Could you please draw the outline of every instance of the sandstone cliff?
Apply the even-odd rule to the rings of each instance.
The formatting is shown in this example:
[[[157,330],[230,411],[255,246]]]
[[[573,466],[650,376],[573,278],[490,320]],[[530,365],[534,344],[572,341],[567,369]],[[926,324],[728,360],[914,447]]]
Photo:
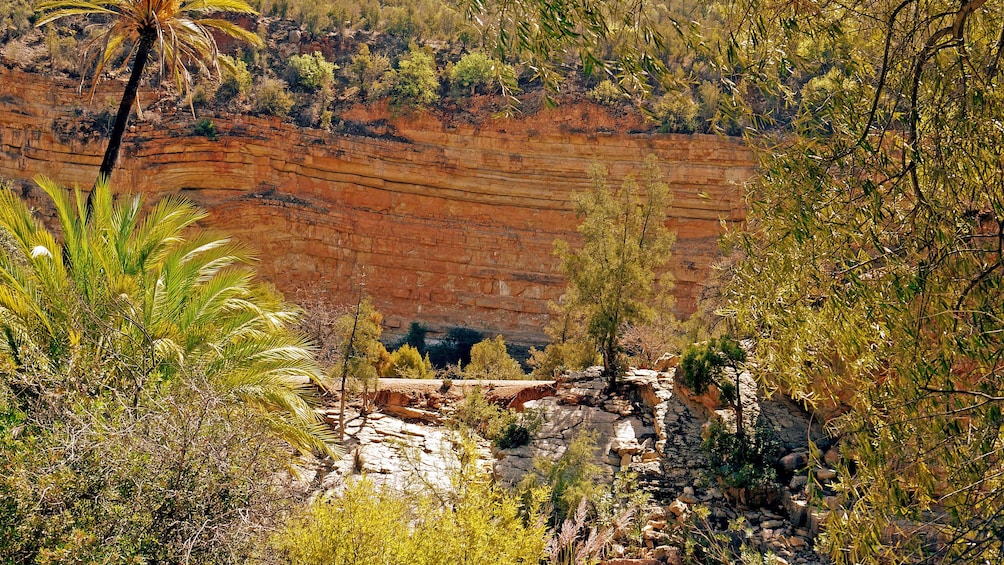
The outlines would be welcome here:
[[[341,115],[341,133],[303,129],[276,119],[234,115],[211,116],[220,135],[215,141],[193,134],[194,119],[185,111],[148,112],[130,128],[113,182],[117,191],[148,194],[151,199],[180,192],[211,211],[212,223],[251,244],[260,252],[260,273],[287,293],[303,288],[320,289],[335,301],[350,302],[361,282],[385,317],[391,333],[416,319],[437,329],[458,325],[501,332],[514,342],[540,341],[549,301],[560,296],[564,284],[551,251],[554,238],[575,239],[576,218],[571,210],[571,194],[590,186],[587,170],[593,160],[606,164],[615,180],[637,167],[648,153],[658,154],[676,199],[668,223],[679,234],[671,263],[680,313],[691,312],[714,257],[722,224],[743,220],[741,184],[753,171],[752,157],[738,141],[703,135],[664,135],[628,133],[642,125],[637,118],[617,118],[594,106],[571,104],[519,118],[476,123],[434,113],[398,115],[384,107],[359,107]],[[93,126],[95,113],[119,94],[121,85],[103,84],[91,103],[76,92],[75,83],[0,67],[0,177],[24,180],[40,174],[87,187],[93,182],[105,143]],[[38,195],[26,182],[26,198]]]

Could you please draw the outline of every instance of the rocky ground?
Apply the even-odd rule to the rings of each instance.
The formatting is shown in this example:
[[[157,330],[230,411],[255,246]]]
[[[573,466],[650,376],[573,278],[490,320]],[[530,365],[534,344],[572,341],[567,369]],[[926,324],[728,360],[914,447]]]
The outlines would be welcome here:
[[[721,533],[733,544],[745,543],[762,554],[772,554],[775,563],[806,564],[827,563],[826,559],[814,551],[814,540],[825,512],[810,505],[807,484],[824,485],[836,477],[832,468],[807,468],[809,438],[825,449],[828,441],[806,413],[786,400],[757,400],[753,379],[742,376],[744,411],[750,419],[760,415],[777,433],[785,455],[778,461],[778,473],[785,486],[769,493],[750,494],[720,487],[708,473],[706,456],[700,447],[708,422],[733,416],[716,401],[714,390],[699,397],[674,384],[673,371],[633,370],[611,389],[597,367],[583,372],[568,374],[556,382],[533,381],[481,383],[458,381],[444,387],[443,381],[384,380],[375,401],[376,410],[364,415],[354,409],[347,420],[345,445],[347,456],[317,475],[317,484],[324,489],[337,489],[349,476],[364,473],[376,482],[402,487],[448,489],[450,470],[460,465],[454,452],[455,432],[445,424],[457,402],[478,385],[490,400],[518,409],[534,409],[543,414],[543,423],[527,446],[503,450],[484,444],[479,452],[484,463],[503,484],[514,484],[533,467],[534,457],[558,458],[581,430],[595,430],[598,438],[596,461],[609,482],[619,470],[636,472],[639,486],[651,495],[642,532],[645,547],[625,549],[615,543],[609,565],[681,563],[677,531],[683,524],[700,524],[706,534]],[[830,448],[824,461],[833,464],[838,453]],[[337,408],[328,410],[328,419],[337,423]]]

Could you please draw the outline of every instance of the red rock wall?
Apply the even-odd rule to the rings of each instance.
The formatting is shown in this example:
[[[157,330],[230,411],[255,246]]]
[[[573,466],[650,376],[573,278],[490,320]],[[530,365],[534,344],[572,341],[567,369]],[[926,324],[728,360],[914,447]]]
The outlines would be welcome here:
[[[337,301],[350,302],[360,282],[386,317],[389,332],[401,331],[414,319],[437,328],[459,325],[503,333],[514,342],[540,340],[549,301],[559,297],[564,285],[551,251],[554,238],[575,238],[576,221],[569,202],[573,192],[590,186],[587,170],[593,160],[607,164],[614,180],[635,169],[649,152],[657,154],[676,197],[668,223],[679,234],[671,263],[680,312],[691,312],[717,250],[721,224],[743,220],[740,185],[753,171],[751,156],[739,142],[713,136],[631,134],[624,131],[641,126],[637,119],[611,116],[595,106],[566,105],[525,117],[473,125],[427,113],[409,117],[396,116],[385,108],[357,108],[340,117],[355,124],[354,135],[305,129],[275,119],[233,115],[212,117],[220,135],[216,142],[191,134],[195,120],[187,113],[147,114],[127,134],[119,167],[113,178],[115,189],[158,197],[179,191],[211,210],[212,222],[259,250],[261,274],[287,293],[299,288],[322,289]],[[88,101],[76,93],[75,84],[0,67],[0,176],[23,180],[42,173],[66,183],[92,184],[105,143],[98,133],[88,133]],[[93,99],[100,102],[117,97],[120,85],[106,84]]]

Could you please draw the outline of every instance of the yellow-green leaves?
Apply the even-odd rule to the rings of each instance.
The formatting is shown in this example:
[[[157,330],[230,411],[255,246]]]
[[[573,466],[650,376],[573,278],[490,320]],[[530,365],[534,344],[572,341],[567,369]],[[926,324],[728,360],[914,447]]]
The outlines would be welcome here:
[[[607,181],[605,168],[597,164],[592,170],[593,188],[575,197],[575,212],[582,220],[578,228],[583,240],[581,248],[572,250],[563,242],[556,243],[556,252],[562,259],[562,268],[569,282],[566,300],[568,306],[583,313],[588,333],[602,355],[607,376],[616,377],[620,362],[620,337],[626,324],[647,322],[653,315],[652,307],[658,290],[666,289],[670,280],[666,275],[661,278],[661,289],[655,289],[656,270],[667,264],[674,238],[665,225],[671,196],[654,155],[645,159],[641,184],[632,176],[628,176],[619,188],[611,188]]]

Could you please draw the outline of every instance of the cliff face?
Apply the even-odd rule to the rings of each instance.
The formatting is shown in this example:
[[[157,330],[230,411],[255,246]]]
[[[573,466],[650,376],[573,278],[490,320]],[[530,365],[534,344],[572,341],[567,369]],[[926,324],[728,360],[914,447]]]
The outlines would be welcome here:
[[[236,115],[212,116],[220,137],[214,141],[193,134],[194,119],[186,112],[147,113],[127,133],[113,186],[117,192],[147,193],[149,200],[179,192],[210,210],[212,222],[259,250],[261,274],[291,296],[298,288],[321,292],[336,302],[350,302],[362,282],[393,333],[415,320],[439,329],[457,325],[504,333],[512,342],[540,341],[549,301],[560,297],[564,284],[551,248],[554,238],[576,239],[571,194],[589,187],[588,167],[593,160],[608,165],[614,183],[638,166],[647,154],[656,153],[675,198],[668,223],[678,234],[670,268],[676,279],[677,309],[684,313],[691,311],[715,256],[722,222],[742,221],[741,183],[753,172],[751,156],[740,143],[712,136],[626,134],[641,125],[587,105],[565,105],[520,118],[472,124],[434,114],[398,115],[384,107],[359,107],[342,115],[344,134],[302,129],[275,119]],[[103,85],[90,105],[71,83],[0,67],[0,176],[24,180],[43,173],[66,184],[91,186],[106,142],[93,128],[94,115],[108,97],[116,99],[121,85]],[[28,199],[39,194],[26,188]]]

